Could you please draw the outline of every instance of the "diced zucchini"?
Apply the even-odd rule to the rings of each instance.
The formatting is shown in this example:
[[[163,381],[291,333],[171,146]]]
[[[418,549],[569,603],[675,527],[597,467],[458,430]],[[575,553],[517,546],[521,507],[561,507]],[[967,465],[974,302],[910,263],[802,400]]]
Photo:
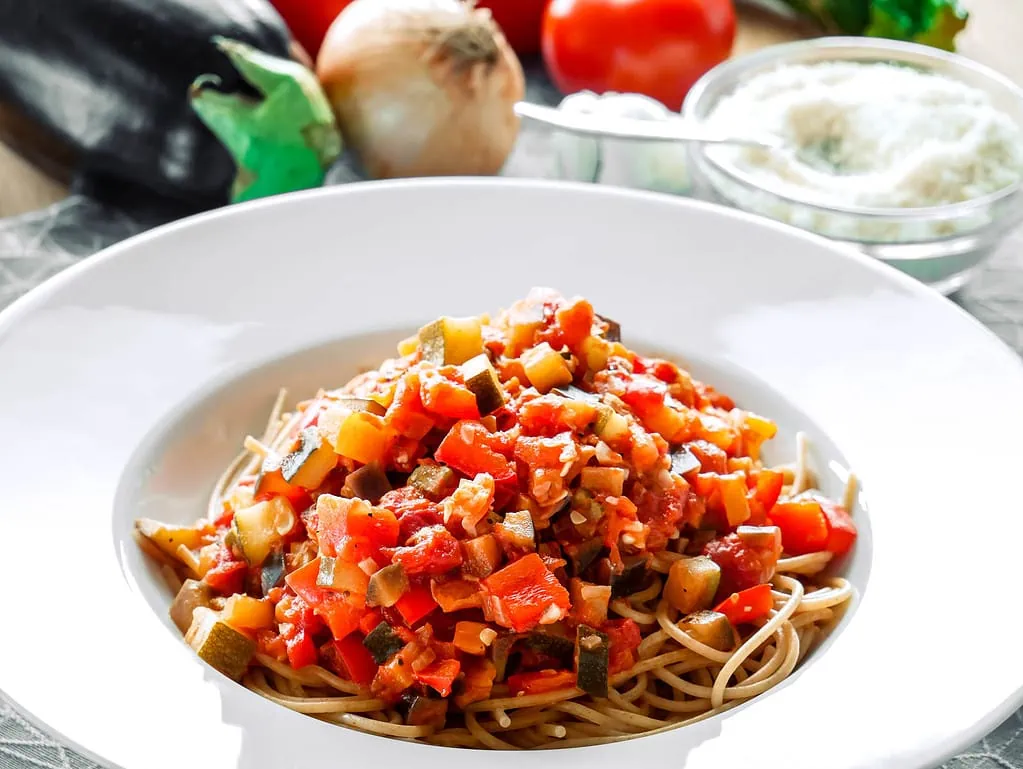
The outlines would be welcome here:
[[[505,402],[504,392],[499,381],[496,373],[488,357],[484,352],[466,361],[461,367],[461,371],[465,385],[476,397],[477,408],[481,417],[490,414],[503,406]]]
[[[583,467],[580,476],[580,483],[581,487],[595,493],[602,493],[612,496],[622,496],[624,484],[629,474],[627,468],[607,467]]]
[[[502,521],[494,526],[494,533],[505,552],[520,552],[524,550],[530,551],[535,550],[535,532],[532,517],[528,510],[507,513]]]
[[[256,645],[254,641],[219,618],[217,613],[207,608],[199,607],[193,614],[193,620],[185,637],[186,642],[192,647],[200,658],[230,678],[237,680],[244,674],[256,650]]]
[[[603,548],[603,542],[601,537],[594,537],[579,543],[566,543],[563,547],[563,551],[567,557],[572,567],[571,571],[574,576],[578,577],[593,563]]]
[[[483,352],[482,332],[480,319],[476,317],[462,318],[443,317],[421,328],[418,335],[423,360],[439,365],[459,365]]]
[[[400,563],[395,563],[378,570],[369,579],[366,595],[366,601],[369,606],[378,606],[389,607],[394,605],[409,588],[409,582],[406,572]]]
[[[405,724],[411,726],[432,725],[441,726],[445,723],[448,705],[448,700],[444,698],[438,698],[406,692],[398,703],[397,710],[402,714]]]
[[[629,427],[628,420],[609,406],[601,403],[597,408],[598,415],[594,427],[594,431],[598,437],[606,441],[616,441],[629,436]]]
[[[523,641],[524,646],[554,659],[564,666],[570,665],[575,651],[575,645],[572,639],[553,633],[534,631],[528,634]]]
[[[236,512],[233,518],[232,529],[236,543],[242,555],[250,566],[261,566],[271,551],[279,545],[283,536],[292,530],[296,522],[295,513],[289,501],[283,497],[276,497],[270,500],[261,502]]]
[[[607,317],[597,314],[596,317],[606,325],[606,329],[603,333],[604,339],[610,342],[621,342],[621,327],[619,323]]]
[[[458,486],[458,478],[451,469],[444,465],[433,464],[417,466],[408,479],[408,484],[416,487],[429,499],[436,502],[441,500],[448,496]]]
[[[402,639],[387,622],[380,622],[365,638],[362,642],[378,665],[386,663],[390,658],[404,647],[405,643]]]
[[[183,544],[190,550],[195,550],[202,546],[202,532],[194,528],[167,524],[150,519],[140,518],[135,521],[136,530],[150,541],[164,553],[174,560],[179,560],[176,553],[179,546]]]
[[[522,365],[530,382],[540,393],[545,393],[554,388],[570,384],[574,377],[562,355],[545,342],[524,352],[520,358]]]
[[[577,675],[577,686],[592,696],[604,698],[608,696],[608,675],[610,643],[607,635],[587,625],[578,625],[575,647],[575,663]]]
[[[683,446],[677,449],[670,454],[671,468],[671,472],[681,476],[696,470],[697,471],[701,469],[701,464],[699,460],[688,447]]]
[[[331,470],[336,466],[338,457],[331,446],[323,440],[317,427],[311,427],[302,431],[298,448],[284,457],[281,461],[280,467],[283,479],[293,485],[308,489],[314,489],[320,486]]]
[[[274,606],[269,601],[257,599],[246,595],[236,594],[229,597],[221,613],[221,619],[237,630],[255,630],[274,627]]]
[[[495,536],[491,534],[485,534],[462,542],[463,552],[463,571],[467,574],[482,579],[494,572],[501,563],[502,555],[500,544]]]
[[[736,534],[740,541],[752,548],[759,550],[771,551],[779,555],[782,551],[782,538],[780,529],[775,526],[751,526],[741,525],[736,530]]]
[[[346,477],[344,487],[342,491],[344,495],[362,499],[372,504],[377,504],[382,496],[392,489],[391,483],[383,469],[377,463],[365,465],[353,471]]]
[[[679,628],[685,632],[695,640],[719,651],[733,651],[738,644],[738,635],[734,627],[725,615],[715,611],[703,610],[688,615],[678,624]]]
[[[270,590],[283,584],[286,573],[284,554],[282,550],[275,550],[268,555],[264,562],[260,572],[260,583],[261,591],[265,597]]]
[[[211,589],[206,583],[191,579],[187,579],[183,583],[176,596],[171,606],[169,614],[173,622],[183,634],[187,632],[192,623],[194,609],[202,607],[209,607],[213,594]]]
[[[664,596],[673,607],[685,614],[708,608],[713,602],[714,597],[720,583],[721,573],[720,567],[705,555],[677,560],[671,565],[663,592]]]
[[[369,576],[357,565],[339,558],[321,556],[319,560],[320,565],[316,583],[320,587],[330,588],[339,592],[366,595],[369,581]]]
[[[616,598],[626,596],[644,589],[647,585],[649,576],[648,559],[644,556],[629,556],[624,559],[624,565],[621,573],[612,575],[611,582],[612,596]]]

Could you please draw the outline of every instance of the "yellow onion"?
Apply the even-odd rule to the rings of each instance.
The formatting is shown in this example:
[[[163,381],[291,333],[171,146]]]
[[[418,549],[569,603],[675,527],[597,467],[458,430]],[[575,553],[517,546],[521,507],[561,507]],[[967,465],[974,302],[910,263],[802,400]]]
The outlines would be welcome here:
[[[330,28],[318,56],[317,74],[336,114],[346,145],[354,150],[368,174],[375,178],[450,175],[491,175],[499,172],[515,144],[519,126],[513,105],[524,97],[524,78],[521,65],[488,12],[458,0],[356,0],[341,13]]]

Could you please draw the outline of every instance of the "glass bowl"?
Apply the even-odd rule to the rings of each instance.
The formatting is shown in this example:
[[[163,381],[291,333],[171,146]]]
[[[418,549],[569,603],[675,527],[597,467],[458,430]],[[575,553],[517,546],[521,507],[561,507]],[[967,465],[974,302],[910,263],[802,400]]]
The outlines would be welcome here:
[[[786,222],[848,244],[948,294],[963,286],[1003,239],[1023,218],[1023,185],[1017,183],[984,197],[951,204],[921,208],[870,208],[822,205],[808,192],[805,198],[765,188],[737,168],[719,162],[705,146],[690,145],[696,195]],[[877,63],[886,62],[912,66],[962,81],[987,93],[993,103],[1023,127],[1023,90],[1002,75],[965,57],[920,45],[885,40],[837,37],[817,39],[775,46],[728,61],[708,72],[691,90],[682,108],[686,119],[705,120],[719,100],[754,75],[786,65],[836,61]]]

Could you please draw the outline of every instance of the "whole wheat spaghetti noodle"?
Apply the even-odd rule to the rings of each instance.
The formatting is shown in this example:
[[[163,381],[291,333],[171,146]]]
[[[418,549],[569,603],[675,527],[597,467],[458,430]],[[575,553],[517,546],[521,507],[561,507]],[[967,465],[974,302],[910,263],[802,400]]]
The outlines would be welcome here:
[[[642,357],[620,344],[618,324],[595,314],[588,302],[536,288],[529,296],[493,318],[439,318],[399,345],[399,357],[288,410],[282,390],[261,433],[244,437],[242,451],[218,477],[203,519],[191,527],[138,520],[135,537],[177,593],[170,615],[201,658],[261,696],[312,718],[380,735],[450,747],[526,750],[602,744],[696,723],[759,695],[786,678],[842,616],[855,591],[838,573],[857,536],[849,511],[859,485],[851,472],[841,505],[816,492],[808,437],[799,433],[794,464],[771,468],[761,461],[761,446],[777,432],[771,420],[745,410],[670,362]]]

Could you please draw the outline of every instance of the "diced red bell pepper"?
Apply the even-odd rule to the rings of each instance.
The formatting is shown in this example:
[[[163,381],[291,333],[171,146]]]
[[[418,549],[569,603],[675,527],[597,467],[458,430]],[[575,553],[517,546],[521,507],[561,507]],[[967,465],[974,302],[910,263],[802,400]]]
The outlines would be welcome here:
[[[400,563],[408,575],[426,574],[433,575],[440,575],[459,567],[462,562],[462,553],[457,539],[442,525],[436,525],[418,530],[408,539],[406,546],[391,548],[382,548],[381,552],[394,563]]]
[[[358,540],[365,540],[373,548],[391,547],[397,543],[399,534],[399,523],[393,512],[385,508],[375,507],[360,499],[349,499],[325,494],[318,498],[316,508],[318,520],[317,536],[321,550],[328,555],[332,554],[341,555],[338,551],[346,537]]]
[[[572,688],[576,687],[576,674],[572,671],[561,671],[550,669],[546,669],[535,672],[522,673],[509,676],[507,680],[509,691],[512,695],[532,695]]]
[[[726,616],[733,625],[752,622],[768,615],[773,610],[774,601],[770,584],[763,584],[732,594],[719,604],[714,610]]]
[[[453,683],[460,671],[461,667],[460,662],[455,659],[436,660],[416,673],[416,679],[421,683],[432,687],[443,697],[450,695]]]
[[[576,297],[560,307],[555,313],[555,319],[560,335],[560,342],[573,348],[577,347],[591,332],[595,317],[594,309],[588,300]]]
[[[316,582],[321,560],[317,558],[285,577],[287,585],[323,619],[336,640],[342,639],[357,629],[361,618],[365,613],[365,596],[354,594],[344,595],[332,589],[318,586]]]
[[[470,477],[474,477],[480,473],[488,473],[499,483],[516,479],[515,466],[509,459],[496,451],[491,445],[494,441],[490,433],[479,422],[464,420],[456,423],[447,434],[435,452],[436,459]]]
[[[800,498],[777,503],[769,512],[768,517],[769,521],[781,530],[784,551],[792,556],[825,550],[828,542],[829,532],[826,518],[822,507],[816,500],[809,498]]]
[[[630,619],[619,619],[606,621],[600,628],[609,638],[609,673],[613,674],[625,671],[632,667],[636,661],[635,651],[639,646],[642,640],[642,635],[638,624]]]
[[[383,621],[383,616],[381,612],[371,608],[360,620],[359,625],[359,630],[362,634],[367,635]]]
[[[551,437],[566,430],[585,431],[596,419],[596,407],[584,401],[567,398],[553,393],[549,393],[525,401],[518,409],[518,421],[524,431],[531,435],[541,435]]]
[[[417,373],[409,371],[397,384],[392,402],[385,416],[385,423],[404,436],[419,441],[434,427],[436,421],[426,413],[420,395],[420,381]]]
[[[741,539],[738,534],[734,533],[724,537],[712,540],[703,547],[703,554],[708,556],[721,568],[721,577],[717,596],[726,596],[766,582],[773,577],[780,553],[773,547],[753,547]]]
[[[353,633],[340,640],[336,640],[332,642],[335,651],[348,674],[348,678],[359,685],[368,685],[377,673],[378,667],[370,653],[363,644],[363,637],[357,633]]]
[[[777,502],[784,483],[784,477],[782,473],[767,469],[756,470],[755,489],[756,499],[761,503],[766,511],[770,512]]]
[[[452,381],[435,371],[424,371],[420,373],[421,388],[420,395],[424,408],[429,412],[452,419],[479,419],[479,413],[475,395],[465,386]]]
[[[539,624],[550,624],[565,617],[571,605],[569,594],[536,553],[530,553],[486,578],[480,583],[484,592],[483,603],[485,615],[494,622],[518,632],[524,632],[533,629]]]
[[[299,669],[308,665],[316,664],[318,660],[318,652],[315,644],[310,634],[304,629],[299,629],[295,634],[285,640],[289,663],[292,668]]]
[[[429,587],[424,585],[413,585],[396,603],[394,607],[399,613],[407,626],[411,627],[435,610],[438,606],[432,595]]]
[[[247,571],[247,565],[243,562],[236,559],[228,547],[222,545],[215,554],[215,565],[207,571],[203,578],[204,582],[221,595],[229,596],[244,591],[244,582]]]
[[[827,499],[819,499],[820,505],[827,522],[828,536],[825,546],[826,550],[838,556],[843,555],[851,549],[858,536],[858,530],[853,520],[847,511],[840,505]]]

